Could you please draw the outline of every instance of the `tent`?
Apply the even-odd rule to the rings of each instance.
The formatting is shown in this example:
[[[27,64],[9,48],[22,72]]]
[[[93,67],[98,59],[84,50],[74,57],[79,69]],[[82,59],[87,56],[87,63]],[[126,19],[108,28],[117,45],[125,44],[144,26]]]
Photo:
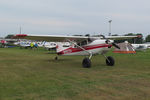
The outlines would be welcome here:
[[[132,54],[136,53],[136,52],[133,47],[130,43],[127,42],[129,41],[124,41],[126,42],[120,43],[118,45],[120,48],[121,49],[115,48],[113,52],[116,53],[130,54]]]

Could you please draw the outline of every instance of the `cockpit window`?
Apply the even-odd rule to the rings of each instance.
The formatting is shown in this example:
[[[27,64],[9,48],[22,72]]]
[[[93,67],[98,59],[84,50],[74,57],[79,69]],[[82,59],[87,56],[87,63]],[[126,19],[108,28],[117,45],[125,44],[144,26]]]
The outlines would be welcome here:
[[[69,45],[63,45],[63,47],[69,47]]]
[[[76,44],[79,46],[83,46],[88,44],[88,42],[89,41],[86,40],[82,41]]]
[[[87,43],[87,41],[85,40],[81,42],[81,46],[84,45],[88,44]]]

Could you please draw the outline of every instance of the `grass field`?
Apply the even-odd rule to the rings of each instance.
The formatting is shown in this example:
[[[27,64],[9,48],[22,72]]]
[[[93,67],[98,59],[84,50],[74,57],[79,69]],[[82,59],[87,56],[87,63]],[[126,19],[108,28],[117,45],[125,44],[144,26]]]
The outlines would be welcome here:
[[[0,100],[150,100],[150,50],[147,50],[147,52],[139,52],[136,54],[127,55],[123,54],[114,54],[110,52],[107,55],[114,57],[116,61],[116,65],[113,67],[106,66],[104,57],[100,55],[92,57],[92,68],[82,68],[81,62],[84,57],[82,56],[60,56],[58,61],[54,61],[55,54],[48,54],[48,51],[40,49],[41,50],[34,50],[14,48],[0,48]]]

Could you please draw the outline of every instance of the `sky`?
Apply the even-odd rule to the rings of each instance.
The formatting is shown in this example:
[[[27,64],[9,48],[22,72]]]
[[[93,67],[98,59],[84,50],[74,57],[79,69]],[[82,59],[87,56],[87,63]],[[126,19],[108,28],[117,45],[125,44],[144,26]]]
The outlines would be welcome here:
[[[59,35],[90,34],[99,34],[108,35],[109,31],[109,25],[108,21],[112,19],[111,28],[111,33],[113,34],[117,34],[121,35],[129,33],[141,33],[145,36],[149,34],[150,34],[150,0],[0,0],[0,37],[7,36],[5,35],[12,34],[18,34],[21,26],[22,32],[22,33],[27,34],[41,34],[45,35],[50,34],[55,35]]]

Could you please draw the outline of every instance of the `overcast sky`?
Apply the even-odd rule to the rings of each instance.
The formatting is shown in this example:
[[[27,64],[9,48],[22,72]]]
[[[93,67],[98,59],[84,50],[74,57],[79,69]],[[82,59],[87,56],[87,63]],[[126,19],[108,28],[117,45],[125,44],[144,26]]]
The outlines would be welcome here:
[[[112,33],[114,34],[118,34],[135,33],[142,33],[146,35],[150,34],[150,0],[0,0],[0,38],[1,36],[5,36],[8,34],[15,34],[19,33],[19,28],[21,25],[22,29],[22,33],[31,34],[68,34],[66,35],[73,34],[102,34],[107,35],[109,31],[109,25],[108,21],[112,19]]]

